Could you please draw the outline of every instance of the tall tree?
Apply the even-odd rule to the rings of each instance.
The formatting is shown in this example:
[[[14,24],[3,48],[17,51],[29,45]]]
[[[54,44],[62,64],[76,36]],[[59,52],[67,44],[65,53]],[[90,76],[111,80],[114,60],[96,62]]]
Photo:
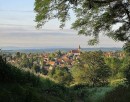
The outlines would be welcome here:
[[[109,67],[105,64],[103,56],[100,52],[88,52],[81,54],[79,63],[75,64],[76,65],[72,68],[71,72],[75,82],[89,84],[93,86],[99,86],[104,85],[108,83],[108,77],[110,76],[111,72]]]
[[[90,43],[88,44],[94,44],[99,42],[99,34],[101,33],[106,35],[116,40],[125,41],[130,41],[130,0],[35,0],[35,10],[37,15],[36,16],[37,28],[42,27],[45,23],[51,19],[57,18],[59,19],[61,23],[60,28],[64,27],[66,21],[70,19],[70,11],[73,10],[77,18],[75,22],[72,24],[72,28],[76,30],[78,30],[78,34],[83,34],[87,36],[91,36],[94,38],[88,42]],[[117,25],[116,29],[113,29],[113,25],[114,26]]]

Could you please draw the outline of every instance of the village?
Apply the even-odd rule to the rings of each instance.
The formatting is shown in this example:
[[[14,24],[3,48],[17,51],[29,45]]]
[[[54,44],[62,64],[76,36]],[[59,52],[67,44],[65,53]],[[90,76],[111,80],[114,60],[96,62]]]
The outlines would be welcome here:
[[[52,53],[41,53],[37,54],[36,52],[36,54],[32,53],[27,54],[25,53],[16,52],[15,55],[10,55],[6,56],[6,60],[8,64],[9,63],[16,66],[17,67],[24,68],[35,69],[36,72],[40,72],[42,70],[52,70],[52,69],[57,67],[62,68],[66,68],[71,69],[80,58],[80,55],[85,52],[81,50],[80,44],[79,47],[76,49],[71,50],[67,52],[63,52],[59,50]],[[115,52],[109,51],[107,52],[102,52],[104,57],[107,58],[115,57],[116,58],[123,59],[125,57],[125,53],[122,51]]]

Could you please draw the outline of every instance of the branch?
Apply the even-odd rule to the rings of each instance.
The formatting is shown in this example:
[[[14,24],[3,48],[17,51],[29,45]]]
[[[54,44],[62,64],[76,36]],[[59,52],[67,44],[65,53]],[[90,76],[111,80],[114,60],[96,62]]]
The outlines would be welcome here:
[[[104,1],[104,0],[99,1],[97,0],[93,0],[94,3],[98,3],[101,4],[113,2],[113,0],[109,0],[108,2],[108,0]]]
[[[114,23],[119,23],[117,22],[124,23],[130,23],[124,20],[119,20],[117,19],[112,22]]]
[[[130,13],[128,9],[123,5],[123,7],[128,17],[129,23],[130,26]]]

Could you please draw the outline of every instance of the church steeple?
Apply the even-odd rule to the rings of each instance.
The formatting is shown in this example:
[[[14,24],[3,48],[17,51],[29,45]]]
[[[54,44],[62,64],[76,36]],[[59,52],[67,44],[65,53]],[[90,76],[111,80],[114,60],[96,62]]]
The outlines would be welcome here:
[[[80,44],[78,49],[80,52],[81,49]]]

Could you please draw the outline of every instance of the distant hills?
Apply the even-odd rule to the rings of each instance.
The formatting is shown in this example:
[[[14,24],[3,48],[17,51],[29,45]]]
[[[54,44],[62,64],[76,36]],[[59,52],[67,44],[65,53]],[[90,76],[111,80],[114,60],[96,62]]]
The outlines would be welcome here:
[[[14,48],[8,49],[3,48],[3,51],[6,52],[13,53],[17,52],[30,53],[38,53],[51,52],[58,51],[58,50],[62,51],[67,52],[73,49],[78,49],[76,48],[32,48],[24,49],[16,48],[12,47]],[[103,47],[99,48],[81,48],[82,51],[100,51],[98,50],[107,51],[120,51],[123,49],[121,48],[112,47],[110,48],[106,47]]]

